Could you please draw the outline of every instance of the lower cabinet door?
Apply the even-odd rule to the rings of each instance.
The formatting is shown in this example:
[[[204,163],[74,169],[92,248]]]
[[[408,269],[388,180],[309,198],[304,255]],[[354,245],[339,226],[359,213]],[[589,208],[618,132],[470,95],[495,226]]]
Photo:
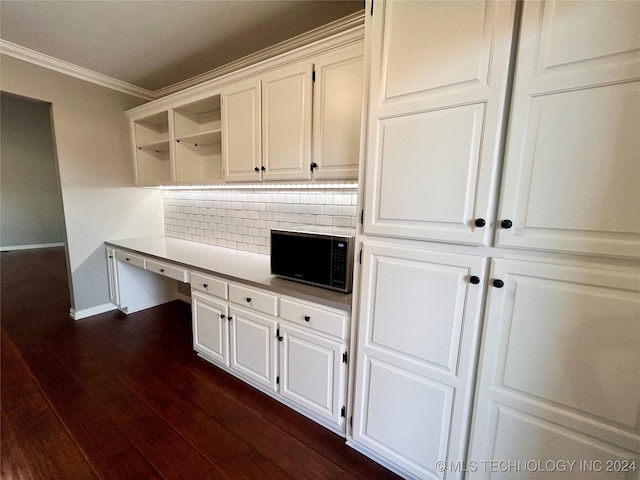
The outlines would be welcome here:
[[[346,364],[342,360],[342,354],[347,350],[344,344],[291,326],[280,324],[279,330],[281,341],[281,346],[279,362],[280,382],[280,394],[292,401],[321,416],[340,427],[344,425],[343,407],[345,407],[344,398],[345,386]]]
[[[226,366],[229,366],[229,322],[227,312],[227,305],[223,302],[218,301],[210,296],[202,294],[192,289],[193,346],[196,351]]]
[[[637,479],[640,465],[640,276],[637,268],[607,270],[602,265],[537,263],[512,259],[494,259],[492,264],[478,380],[477,394],[468,461],[475,469],[467,478],[518,480],[535,478],[616,479]]]
[[[236,307],[230,307],[230,340],[231,348],[230,367],[245,376],[276,391],[277,387],[276,369],[277,365],[277,353],[276,320]]]
[[[483,287],[485,281],[486,259],[478,256],[439,252],[389,243],[364,242],[358,334],[357,370],[355,384],[353,441],[396,465],[413,477],[423,479],[462,478],[462,472],[444,472],[440,462],[461,461],[465,458],[471,414]]]

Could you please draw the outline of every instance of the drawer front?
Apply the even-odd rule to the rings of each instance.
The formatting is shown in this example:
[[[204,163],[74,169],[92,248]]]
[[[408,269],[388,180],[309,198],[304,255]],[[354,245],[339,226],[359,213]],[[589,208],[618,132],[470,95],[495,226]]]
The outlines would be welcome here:
[[[229,284],[229,300],[233,302],[246,307],[269,315],[276,316],[277,314],[277,296],[250,288],[233,284]]]
[[[146,262],[146,269],[155,273],[169,277],[178,280],[182,282],[187,283],[188,279],[188,274],[187,270],[178,267],[170,264],[167,264],[147,259]]]
[[[128,252],[116,251],[116,256],[117,260],[133,265],[140,268],[145,268],[145,258]]]
[[[197,290],[216,296],[223,299],[228,299],[227,290],[227,282],[219,279],[196,272],[191,272],[191,288]]]
[[[342,339],[346,338],[346,330],[347,326],[346,315],[329,311],[304,303],[288,299],[281,298],[280,303],[280,318],[333,336]]]

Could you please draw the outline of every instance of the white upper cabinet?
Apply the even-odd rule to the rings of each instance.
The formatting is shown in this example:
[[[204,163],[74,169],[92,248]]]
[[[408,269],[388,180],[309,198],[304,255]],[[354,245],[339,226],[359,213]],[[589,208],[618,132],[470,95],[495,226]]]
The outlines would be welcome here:
[[[313,86],[312,82],[313,66],[310,62],[279,69],[262,76],[262,150],[263,180],[292,180],[309,179],[311,171],[311,131]]]
[[[172,182],[173,172],[170,150],[170,133],[168,112],[164,111],[130,122],[132,139],[133,139],[135,174],[135,186],[143,186],[164,185]]]
[[[363,65],[362,44],[358,45],[338,54],[329,54],[314,60],[315,75],[313,117],[313,151],[312,166],[314,179],[356,179],[358,175],[363,89]]]
[[[640,8],[640,2],[549,2],[525,2],[517,61],[498,220],[497,245],[508,247],[612,256],[640,257],[640,133]],[[504,221],[506,228],[500,228],[500,221]]]
[[[371,81],[369,103],[364,230],[369,234],[474,244],[490,244],[500,151],[516,2],[408,2],[376,1],[367,28]]]
[[[261,181],[261,175],[261,106],[260,78],[253,78],[248,80],[233,84],[223,89],[222,94],[222,132],[223,136],[222,149],[225,181]]]

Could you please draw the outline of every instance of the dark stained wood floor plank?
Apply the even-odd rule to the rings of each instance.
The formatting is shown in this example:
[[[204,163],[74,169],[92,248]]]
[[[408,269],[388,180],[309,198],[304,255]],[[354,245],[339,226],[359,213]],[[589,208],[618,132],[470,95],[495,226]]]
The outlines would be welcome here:
[[[17,465],[3,465],[3,471],[14,472],[25,472],[25,465],[33,479],[66,479],[70,478],[89,479],[98,478],[60,421],[35,382],[29,370],[22,361],[15,347],[6,334],[2,334],[1,354],[2,370],[12,373],[0,376],[1,398],[1,417],[3,426],[2,435],[9,434],[18,444],[14,447],[8,447],[13,452],[20,452]],[[7,439],[3,438],[3,451],[7,446]]]
[[[25,252],[3,252],[0,256],[0,283],[2,330],[2,478],[38,480],[42,478],[170,478],[261,479],[314,479],[395,479],[399,477],[345,445],[345,440],[197,356],[192,349],[190,306],[178,301],[129,315],[113,311],[76,322],[69,318],[69,296],[63,249],[54,248]],[[17,362],[22,370],[10,366]]]

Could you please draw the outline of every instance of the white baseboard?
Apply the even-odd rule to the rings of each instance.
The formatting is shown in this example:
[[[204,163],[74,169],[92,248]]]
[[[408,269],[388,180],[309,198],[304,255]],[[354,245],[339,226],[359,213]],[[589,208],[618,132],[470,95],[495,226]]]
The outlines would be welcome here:
[[[93,307],[87,309],[77,310],[71,308],[69,313],[70,317],[77,321],[88,317],[115,310],[117,307],[111,303],[106,304]]]
[[[186,303],[192,304],[191,303],[191,297],[188,295],[182,294],[178,292],[177,295],[177,299]]]
[[[31,249],[36,249],[56,247],[61,247],[65,245],[65,243],[49,243],[45,244],[38,244],[26,245],[8,246],[4,246],[0,247],[0,251],[26,250]]]

